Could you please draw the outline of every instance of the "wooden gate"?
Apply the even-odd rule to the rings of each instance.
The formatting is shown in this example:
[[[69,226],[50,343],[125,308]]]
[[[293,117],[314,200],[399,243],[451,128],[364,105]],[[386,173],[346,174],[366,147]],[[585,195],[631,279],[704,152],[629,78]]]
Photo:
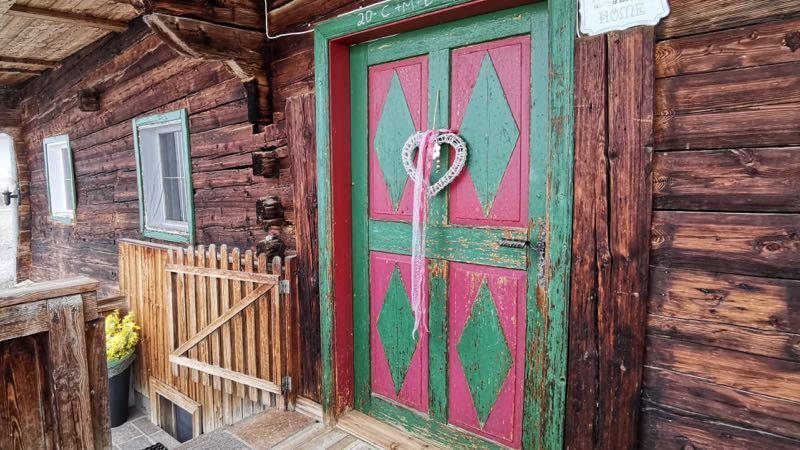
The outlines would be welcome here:
[[[229,257],[224,246],[218,255],[212,245],[206,253],[201,246],[193,257],[182,249],[168,251],[167,276],[167,321],[170,350],[169,358],[174,374],[178,375],[181,369],[188,371],[192,379],[225,391],[247,397],[251,400],[274,404],[282,397],[285,407],[290,399],[292,378],[297,378],[298,346],[297,308],[290,295],[281,296],[290,292],[291,264],[287,264],[287,274],[283,277],[280,258],[275,258],[269,266],[265,255],[260,255],[255,261],[252,252],[246,252],[243,263],[237,248]]]
[[[182,248],[122,239],[119,245],[120,271],[120,289],[142,329],[135,367],[135,389],[153,399],[153,385],[168,386],[199,405],[203,433],[237,422],[270,406],[293,404],[299,373],[299,342],[298,299],[295,278],[295,257],[270,261],[251,253],[216,245]]]

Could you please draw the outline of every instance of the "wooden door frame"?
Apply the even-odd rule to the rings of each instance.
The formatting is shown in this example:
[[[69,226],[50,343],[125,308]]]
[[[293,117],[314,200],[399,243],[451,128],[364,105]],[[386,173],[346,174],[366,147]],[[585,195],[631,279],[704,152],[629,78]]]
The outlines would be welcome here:
[[[327,423],[335,423],[337,416],[352,406],[354,401],[353,285],[350,132],[350,46],[378,38],[535,2],[527,0],[390,0],[319,24],[315,30],[315,61],[316,73],[320,291],[322,358],[322,401]],[[548,2],[550,75],[549,86],[548,189],[545,194],[548,222],[530,225],[547,238],[542,271],[535,286],[538,320],[529,327],[526,348],[525,421],[532,417],[546,424],[534,432],[523,434],[523,445],[533,448],[561,448],[563,441],[567,348],[567,320],[571,255],[574,112],[573,105],[574,81],[574,53],[576,6],[574,1],[552,0]],[[527,380],[544,380],[535,386]]]

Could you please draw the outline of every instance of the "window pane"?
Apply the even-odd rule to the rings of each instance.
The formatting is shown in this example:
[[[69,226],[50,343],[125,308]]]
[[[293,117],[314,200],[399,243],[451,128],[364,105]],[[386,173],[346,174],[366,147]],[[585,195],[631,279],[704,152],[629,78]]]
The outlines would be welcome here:
[[[164,203],[166,220],[181,222],[186,222],[182,198],[182,190],[183,179],[164,179]]]
[[[159,144],[162,167],[162,173],[165,178],[182,176],[180,164],[180,149],[178,145],[178,137],[179,133],[175,132],[168,133],[163,133],[159,134]]]
[[[61,168],[64,180],[64,204],[65,210],[71,211],[74,210],[74,204],[72,196],[73,181],[71,178],[71,166],[68,149],[65,147],[61,147]]]
[[[146,229],[183,234],[188,234],[189,204],[188,192],[191,192],[186,175],[187,148],[184,142],[183,124],[173,120],[168,122],[140,125],[137,130],[139,140],[140,172],[142,187],[144,224]]]
[[[68,154],[66,148],[66,144],[58,142],[46,145],[47,161],[47,178],[51,209],[54,215],[65,215],[73,210],[71,191],[71,180],[67,185],[67,175],[65,171],[65,166],[68,162]]]

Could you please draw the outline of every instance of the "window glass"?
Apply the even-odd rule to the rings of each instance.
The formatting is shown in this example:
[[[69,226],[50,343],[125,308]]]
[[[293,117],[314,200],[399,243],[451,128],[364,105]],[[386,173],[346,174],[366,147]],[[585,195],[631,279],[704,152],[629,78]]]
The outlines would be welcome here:
[[[187,163],[189,159],[189,150],[186,145],[187,125],[184,114],[172,113],[156,118],[146,118],[135,121],[137,137],[138,168],[142,198],[140,202],[145,236],[150,232],[160,233],[157,237],[169,240],[173,237],[185,243],[191,234],[190,220],[191,214],[190,197],[192,192]]]
[[[71,150],[69,144],[68,136],[59,136],[46,139],[44,143],[48,193],[51,212],[53,219],[70,222],[74,219],[75,205],[75,197]]]

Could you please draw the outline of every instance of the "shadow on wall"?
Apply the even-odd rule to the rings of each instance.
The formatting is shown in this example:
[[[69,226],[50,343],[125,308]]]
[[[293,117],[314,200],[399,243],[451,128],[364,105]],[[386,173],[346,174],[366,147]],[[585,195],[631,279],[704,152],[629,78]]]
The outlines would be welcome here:
[[[12,286],[16,283],[16,258],[18,238],[18,226],[17,209],[18,203],[16,199],[11,199],[11,206],[5,206],[0,200],[0,288]],[[0,192],[10,191],[15,192],[17,188],[17,173],[12,141],[10,137],[4,134],[0,134]]]

